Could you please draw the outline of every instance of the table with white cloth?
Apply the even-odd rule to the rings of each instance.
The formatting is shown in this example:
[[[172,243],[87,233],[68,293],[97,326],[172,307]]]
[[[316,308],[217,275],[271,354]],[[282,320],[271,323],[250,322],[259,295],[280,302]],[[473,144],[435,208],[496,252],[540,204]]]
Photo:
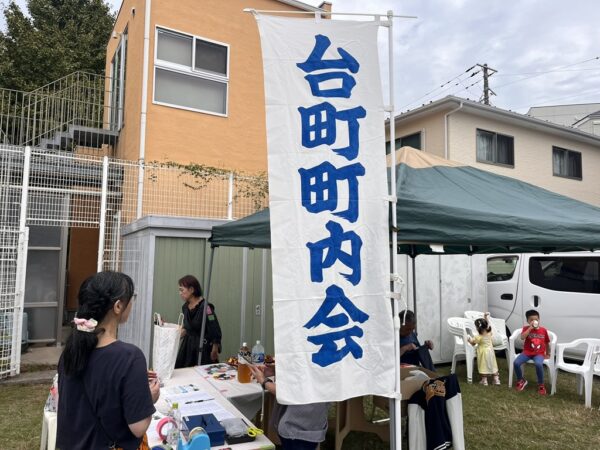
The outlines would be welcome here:
[[[186,386],[193,385],[207,394],[219,404],[222,408],[233,416],[245,419],[248,424],[250,422],[242,416],[245,415],[233,405],[219,389],[204,376],[202,376],[195,368],[185,368],[183,369],[176,369],[170,379],[165,381],[164,385],[161,389],[161,396],[156,404],[157,414],[153,420],[148,432],[148,438],[150,446],[158,445],[161,443],[159,438],[155,432],[156,423],[161,413],[166,414],[169,409],[169,405],[165,400],[168,390],[180,386]],[[211,449],[217,450],[230,447],[233,450],[238,450],[275,449],[274,445],[265,435],[258,435],[254,441],[240,444],[225,444],[211,447]],[[254,385],[261,389],[255,382]]]
[[[261,409],[263,397],[263,389],[257,382],[253,380],[249,383],[240,383],[237,379],[237,369],[224,363],[198,366],[194,369],[203,377],[241,412],[247,419],[252,420]]]

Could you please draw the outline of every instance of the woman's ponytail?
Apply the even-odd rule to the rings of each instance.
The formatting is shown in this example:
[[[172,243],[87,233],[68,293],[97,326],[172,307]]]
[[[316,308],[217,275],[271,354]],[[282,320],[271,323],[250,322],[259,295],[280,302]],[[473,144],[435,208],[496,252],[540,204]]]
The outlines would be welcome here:
[[[106,271],[97,273],[86,279],[82,284],[79,290],[78,297],[79,307],[74,321],[76,325],[66,343],[63,353],[63,362],[66,375],[81,375],[85,369],[90,355],[98,343],[98,335],[104,332],[104,328],[98,328],[98,324],[102,322],[117,300],[121,300],[126,307],[133,295],[134,287],[133,282],[129,276],[119,272]]]

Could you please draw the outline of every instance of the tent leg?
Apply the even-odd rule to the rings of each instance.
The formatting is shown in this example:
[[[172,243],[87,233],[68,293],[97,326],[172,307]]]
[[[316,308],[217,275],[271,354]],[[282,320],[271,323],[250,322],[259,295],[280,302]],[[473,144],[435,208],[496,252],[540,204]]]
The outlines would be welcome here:
[[[415,315],[415,319],[417,315],[417,311],[416,280],[416,256],[411,256],[412,272],[412,281],[413,311]],[[418,320],[417,323],[418,325]]]
[[[212,275],[213,264],[215,247],[211,247],[211,251],[209,255],[209,267],[207,280],[204,293],[204,306],[202,324],[201,329],[199,350],[198,361],[198,365],[202,364],[202,359],[201,361],[203,351],[205,330],[206,322],[206,316],[208,305],[209,300],[210,286]]]

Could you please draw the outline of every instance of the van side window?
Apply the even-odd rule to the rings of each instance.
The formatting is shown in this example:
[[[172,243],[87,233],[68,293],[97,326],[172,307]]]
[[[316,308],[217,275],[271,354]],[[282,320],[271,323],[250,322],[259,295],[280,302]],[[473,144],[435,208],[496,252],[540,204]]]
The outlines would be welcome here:
[[[487,281],[489,282],[510,280],[513,276],[517,264],[518,258],[517,256],[506,256],[504,257],[496,257],[488,258],[487,263]]]
[[[600,257],[596,258],[583,257],[535,257],[530,259],[529,266],[529,276],[532,284],[551,290],[568,292],[589,293],[600,293]]]

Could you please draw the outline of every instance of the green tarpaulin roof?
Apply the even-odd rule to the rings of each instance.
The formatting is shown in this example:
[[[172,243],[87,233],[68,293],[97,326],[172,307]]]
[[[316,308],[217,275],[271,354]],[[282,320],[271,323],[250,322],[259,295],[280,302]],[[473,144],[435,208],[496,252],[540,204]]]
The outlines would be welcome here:
[[[600,249],[600,208],[557,194],[521,181],[450,161],[405,146],[398,154],[397,167],[397,227],[399,250],[404,253],[425,254],[438,253],[439,247],[434,251],[430,245],[442,245],[444,253],[550,252]],[[248,217],[213,228],[211,241],[214,246],[241,246],[255,248],[270,248],[270,234],[269,213],[267,209]]]

